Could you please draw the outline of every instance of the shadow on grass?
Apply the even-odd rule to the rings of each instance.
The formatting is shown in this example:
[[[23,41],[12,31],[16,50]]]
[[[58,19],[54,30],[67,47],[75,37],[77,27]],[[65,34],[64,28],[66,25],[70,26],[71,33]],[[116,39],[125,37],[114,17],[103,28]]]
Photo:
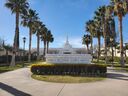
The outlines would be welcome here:
[[[107,77],[113,79],[123,80],[128,81],[128,76],[126,75],[115,73],[107,73]]]
[[[0,83],[0,88],[5,91],[6,91],[11,94],[15,96],[33,96],[29,94],[19,90],[10,86],[3,83]]]

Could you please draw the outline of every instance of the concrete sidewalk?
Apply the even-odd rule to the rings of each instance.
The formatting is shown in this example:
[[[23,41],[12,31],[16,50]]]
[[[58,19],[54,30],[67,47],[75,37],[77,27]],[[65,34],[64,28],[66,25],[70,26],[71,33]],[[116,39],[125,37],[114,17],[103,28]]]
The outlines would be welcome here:
[[[57,83],[53,83],[38,81],[31,78],[31,73],[29,69],[30,68],[22,68],[24,69],[19,69],[14,71],[8,72],[1,74],[0,75],[0,96],[128,96],[128,73],[115,72],[109,71],[108,75],[108,79],[101,81],[90,83],[71,84]]]

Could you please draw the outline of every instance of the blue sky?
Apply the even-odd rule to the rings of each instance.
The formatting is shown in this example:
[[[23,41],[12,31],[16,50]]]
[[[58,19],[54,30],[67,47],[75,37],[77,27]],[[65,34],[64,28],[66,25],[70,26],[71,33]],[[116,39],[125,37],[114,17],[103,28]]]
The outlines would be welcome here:
[[[53,34],[55,39],[53,43],[49,45],[51,46],[49,47],[62,47],[66,39],[67,34],[68,35],[70,43],[74,46],[72,47],[83,47],[81,41],[81,39],[83,35],[85,32],[85,28],[84,28],[86,20],[87,21],[93,18],[94,14],[94,11],[100,6],[109,4],[109,0],[29,0],[30,6],[32,9],[36,10],[39,15],[40,18],[47,27],[47,28],[51,30]],[[1,0],[0,3],[0,37],[5,40],[6,43],[13,44],[13,41],[15,29],[15,16],[14,14],[12,15],[10,10],[5,7],[4,5],[6,1],[7,0]],[[20,25],[20,47],[22,48],[23,41],[22,39],[24,36],[27,37],[26,47],[28,48],[28,36],[29,32],[28,28],[25,28]],[[128,42],[128,16],[127,14],[123,21],[123,28],[124,42]],[[36,46],[36,37],[37,36],[33,35],[32,43],[32,47],[35,48]],[[98,43],[97,42],[97,39],[94,39],[94,44]],[[41,47],[43,47],[43,41],[41,44]],[[117,21],[116,26],[118,23]],[[116,20],[118,19],[116,18],[115,18]]]

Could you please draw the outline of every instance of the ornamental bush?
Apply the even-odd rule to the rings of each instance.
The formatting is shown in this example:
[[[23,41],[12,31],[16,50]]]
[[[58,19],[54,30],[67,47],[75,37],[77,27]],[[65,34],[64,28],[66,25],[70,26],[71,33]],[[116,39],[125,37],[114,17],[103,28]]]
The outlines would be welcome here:
[[[31,66],[31,71],[33,74],[40,75],[75,75],[90,76],[106,76],[106,74],[107,70],[106,65],[102,65],[90,64],[36,64]]]

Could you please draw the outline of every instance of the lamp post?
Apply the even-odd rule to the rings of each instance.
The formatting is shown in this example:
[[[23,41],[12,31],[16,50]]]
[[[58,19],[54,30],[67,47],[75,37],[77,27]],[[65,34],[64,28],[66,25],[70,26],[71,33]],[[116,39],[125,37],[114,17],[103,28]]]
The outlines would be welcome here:
[[[113,59],[114,56],[113,46],[114,44],[113,43],[114,39],[112,38],[110,38],[110,40],[112,47],[112,68],[114,66],[114,62],[113,64],[114,58]]]
[[[24,68],[24,64],[25,54],[25,49],[26,37],[23,37],[23,66]]]

